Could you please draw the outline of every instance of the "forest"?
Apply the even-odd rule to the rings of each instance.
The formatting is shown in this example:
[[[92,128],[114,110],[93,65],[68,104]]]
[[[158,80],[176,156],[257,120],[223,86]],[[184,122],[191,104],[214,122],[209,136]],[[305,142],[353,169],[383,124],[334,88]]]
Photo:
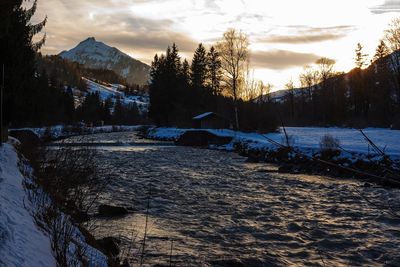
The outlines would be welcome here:
[[[165,55],[155,56],[152,64],[150,90],[151,104],[149,116],[159,125],[167,125],[188,126],[192,117],[202,112],[213,111],[221,114],[232,121],[233,127],[247,131],[251,130],[266,131],[274,129],[277,125],[300,126],[333,126],[362,128],[370,126],[398,128],[400,123],[398,115],[400,110],[400,70],[399,66],[400,28],[400,20],[394,20],[384,37],[377,47],[374,57],[368,62],[362,46],[359,42],[354,53],[355,68],[347,73],[335,71],[335,60],[325,57],[319,59],[312,65],[305,66],[299,77],[299,87],[291,80],[285,85],[285,89],[278,92],[270,92],[273,86],[254,79],[249,68],[249,56],[248,41],[245,34],[231,29],[227,31],[221,41],[207,51],[201,43],[195,51],[191,66],[185,58],[182,63],[176,43],[168,47]],[[237,61],[236,66],[230,63]],[[228,44],[235,44],[231,48]]]
[[[29,9],[25,9],[18,5],[11,11],[2,7],[0,46],[0,51],[4,73],[4,94],[5,124],[11,127],[22,126],[40,126],[56,124],[68,124],[80,122],[100,122],[111,124],[154,123],[158,125],[190,127],[192,117],[202,112],[213,111],[230,120],[233,128],[248,131],[273,131],[280,125],[300,126],[387,127],[399,127],[400,95],[400,20],[396,18],[385,32],[371,60],[364,54],[362,45],[358,44],[354,53],[354,69],[347,73],[343,73],[335,71],[335,60],[325,57],[321,58],[311,65],[305,67],[297,85],[291,79],[286,85],[284,91],[272,92],[273,86],[253,79],[250,58],[251,51],[248,37],[244,32],[233,29],[227,30],[219,41],[207,49],[204,44],[199,44],[190,63],[186,58],[182,60],[176,43],[168,47],[165,54],[155,56],[151,66],[151,78],[148,86],[127,85],[126,80],[110,70],[100,70],[88,69],[77,63],[67,61],[57,56],[42,56],[39,51],[46,41],[45,34],[38,42],[33,42],[33,37],[41,32],[47,22],[47,18],[33,26],[30,21],[36,10],[36,3]],[[126,95],[149,93],[150,99],[149,114],[138,114],[137,108],[110,101],[101,100],[97,95],[88,94],[85,100],[78,104],[74,101],[73,90],[78,90],[85,93],[88,85],[81,79],[84,75],[104,82],[126,84]]]

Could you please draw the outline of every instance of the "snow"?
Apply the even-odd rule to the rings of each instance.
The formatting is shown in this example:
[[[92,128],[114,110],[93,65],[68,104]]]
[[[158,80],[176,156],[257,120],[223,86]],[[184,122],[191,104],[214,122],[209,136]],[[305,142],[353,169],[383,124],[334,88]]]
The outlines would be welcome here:
[[[47,131],[49,132],[52,138],[57,138],[70,136],[72,135],[76,135],[76,133],[69,133],[64,131],[69,126],[59,125],[49,127],[31,128],[18,128],[10,129],[10,131],[27,130],[31,131],[35,134],[40,138],[44,137]],[[108,125],[103,126],[93,127],[81,127],[82,132],[87,134],[104,133],[119,131],[127,132],[131,131],[135,131],[144,126],[140,125],[120,125],[116,126]]]
[[[130,58],[128,55],[120,51],[113,47],[110,47],[105,44],[101,42],[96,41],[94,37],[91,37],[81,42],[74,48],[68,51],[63,51],[60,55],[61,57],[84,64],[85,64],[87,60],[93,60],[98,62],[102,67],[105,64],[109,63],[110,59],[114,63],[118,62],[122,58],[127,57],[125,58]]]
[[[94,37],[91,37],[81,42],[77,46],[70,50],[61,52],[59,56],[65,59],[77,62],[86,66],[87,67],[95,69],[106,69],[111,70],[127,79],[129,83],[134,83],[145,84],[149,73],[150,67],[143,63],[133,58],[114,47],[110,47],[102,42],[97,41]],[[136,71],[140,68],[144,68],[144,71]]]
[[[50,238],[48,234],[37,226],[33,218],[33,214],[37,212],[38,206],[33,203],[29,200],[28,193],[33,191],[24,188],[24,184],[28,184],[34,182],[28,177],[24,177],[20,170],[21,165],[27,173],[32,173],[32,169],[27,165],[22,165],[13,144],[19,144],[18,140],[10,137],[9,142],[0,147],[0,251],[0,266],[14,267],[28,267],[57,266],[56,261],[53,255]],[[68,216],[60,212],[60,217],[64,220],[68,221],[72,228],[73,234],[73,240],[69,245],[69,262],[74,263],[74,266],[83,266],[74,254],[77,244],[83,248],[84,257],[87,261],[90,267],[107,267],[107,257],[101,252],[87,244],[85,238],[78,228],[72,224]],[[51,199],[47,197],[47,203],[51,203]],[[40,194],[47,194],[40,190]],[[43,203],[42,202],[39,204],[42,208]]]
[[[139,95],[135,96],[127,96],[122,92],[118,91],[115,85],[108,86],[101,84],[95,82],[89,79],[82,77],[87,82],[88,86],[88,91],[93,93],[98,91],[100,98],[104,101],[110,98],[114,101],[116,101],[116,99],[120,99],[123,104],[128,105],[132,104],[136,104],[140,112],[144,113],[148,112],[149,105],[149,101],[150,101],[148,96],[143,96]]]
[[[342,148],[350,152],[366,154],[373,154],[372,149],[364,139],[362,135],[357,129],[345,128],[302,127],[286,127],[287,134],[294,140],[293,146],[298,149],[306,151],[313,150],[319,150],[320,146],[320,140],[324,135],[329,134],[338,139]],[[226,136],[233,137],[232,142],[226,147],[232,149],[235,142],[247,142],[250,148],[261,149],[272,149],[276,146],[271,144],[265,137],[282,144],[284,139],[284,134],[281,128],[277,133],[269,133],[264,135],[257,133],[251,133],[237,132],[225,129],[220,130],[214,129],[208,129],[206,130],[219,136]],[[367,128],[362,130],[372,141],[388,155],[395,158],[400,158],[400,130],[394,130],[379,128]],[[150,130],[148,137],[153,138],[175,140],[186,131],[191,130],[199,130],[197,129],[158,128]]]
[[[49,237],[43,231],[39,230],[29,212],[33,208],[30,202],[26,200],[25,191],[23,187],[23,176],[19,170],[18,165],[18,157],[14,147],[9,143],[5,143],[0,149],[0,171],[1,175],[0,182],[0,266],[16,267],[29,266],[56,266],[56,262],[52,253]]]
[[[206,112],[202,114],[200,114],[198,115],[192,118],[192,119],[197,120],[202,119],[208,116],[213,114],[213,112]]]

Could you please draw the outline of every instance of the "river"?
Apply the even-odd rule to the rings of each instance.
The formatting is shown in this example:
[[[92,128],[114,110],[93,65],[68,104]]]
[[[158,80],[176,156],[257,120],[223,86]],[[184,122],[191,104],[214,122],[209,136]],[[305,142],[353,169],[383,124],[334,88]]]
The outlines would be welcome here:
[[[122,256],[130,258],[130,262],[137,265],[142,261],[143,265],[176,266],[400,266],[400,218],[391,215],[381,206],[388,205],[395,208],[400,204],[400,191],[396,189],[386,189],[379,186],[366,186],[362,181],[306,175],[278,174],[275,165],[246,163],[244,158],[230,152],[174,146],[165,142],[155,142],[141,139],[134,133],[110,133],[70,138],[68,142],[97,142],[97,157],[102,176],[111,178],[111,182],[104,190],[98,203],[117,205],[131,208],[133,212],[127,216],[110,219],[96,218],[91,222],[96,226],[94,233],[96,237],[114,236],[121,240]],[[147,235],[143,253],[143,242],[145,231]]]

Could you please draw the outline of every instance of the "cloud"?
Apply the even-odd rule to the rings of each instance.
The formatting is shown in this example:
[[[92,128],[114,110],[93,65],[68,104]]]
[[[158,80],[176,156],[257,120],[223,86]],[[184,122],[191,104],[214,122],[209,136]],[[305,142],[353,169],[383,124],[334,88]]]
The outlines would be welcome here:
[[[306,43],[321,42],[325,41],[336,40],[345,37],[349,32],[354,30],[356,27],[348,25],[344,25],[329,27],[310,27],[299,25],[293,25],[286,28],[295,29],[295,33],[291,35],[272,35],[265,38],[259,39],[260,42],[269,43],[301,44]]]
[[[332,34],[326,33],[328,34],[314,35],[301,35],[297,36],[283,35],[274,35],[263,40],[264,42],[269,43],[279,43],[294,44],[298,44],[316,42],[321,42],[331,40],[335,40],[341,38],[345,36],[345,34]]]
[[[89,36],[93,36],[97,39],[106,43],[136,57],[147,58],[146,62],[149,63],[155,54],[160,51],[165,51],[167,46],[175,42],[182,52],[193,53],[198,43],[190,37],[182,33],[176,32],[173,28],[173,21],[167,19],[147,18],[136,15],[120,6],[124,0],[106,1],[99,2],[92,0],[78,3],[74,0],[68,1],[55,0],[47,3],[43,9],[39,7],[37,17],[40,18],[48,13],[49,21],[45,29],[47,36],[47,40],[46,44],[42,49],[42,53],[47,54],[57,54],[64,50],[70,49]],[[135,3],[141,3],[141,0],[136,0]],[[44,1],[38,1],[43,4]]]
[[[96,35],[98,39],[103,41],[107,43],[111,43],[118,44],[118,48],[130,48],[137,51],[139,50],[153,52],[162,51],[166,50],[167,46],[176,43],[181,52],[193,52],[198,44],[198,43],[189,37],[180,33],[169,31],[159,32],[156,36],[150,35],[140,35],[132,33],[120,33],[104,34]]]
[[[400,12],[400,2],[397,0],[385,0],[385,2],[381,5],[375,6],[371,8],[370,9],[372,13],[376,14],[380,14],[392,12]]]
[[[276,70],[282,70],[294,67],[300,67],[315,62],[320,56],[310,53],[302,53],[284,50],[271,50],[269,51],[256,51],[252,52],[251,57],[251,62],[254,67],[259,68],[264,68]]]

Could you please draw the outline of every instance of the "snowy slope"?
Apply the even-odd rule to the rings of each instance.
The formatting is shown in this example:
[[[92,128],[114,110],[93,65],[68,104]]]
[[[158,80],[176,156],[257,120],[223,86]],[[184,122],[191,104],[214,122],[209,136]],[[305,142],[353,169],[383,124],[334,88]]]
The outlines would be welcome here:
[[[50,198],[43,198],[43,202],[35,205],[29,199],[27,194],[28,190],[24,188],[23,184],[32,182],[30,178],[24,177],[20,171],[19,164],[19,159],[14,147],[11,143],[18,143],[16,139],[11,138],[10,142],[3,145],[0,149],[0,267],[48,267],[57,266],[53,253],[49,236],[42,230],[38,228],[32,216],[37,213],[38,205],[41,207],[48,201],[52,202]],[[70,218],[61,212],[59,215],[69,222],[73,233],[72,240],[69,244],[68,259],[75,266],[82,266],[80,258],[77,258],[74,252],[78,243],[83,249],[83,258],[87,261],[89,267],[104,267],[108,266],[106,256],[98,250],[92,247],[86,243],[86,239],[80,231],[69,219]],[[30,166],[26,165],[21,165],[30,170]],[[40,190],[41,194],[46,194]]]
[[[318,150],[321,138],[328,133],[339,140],[342,148],[348,151],[366,154],[373,153],[372,149],[364,139],[361,133],[357,129],[343,128],[302,127],[286,127],[287,134],[293,137],[294,141],[294,147],[301,149],[311,149]],[[400,158],[400,130],[394,130],[378,128],[366,128],[363,131],[371,140],[389,155],[395,158]],[[263,136],[265,136],[277,142],[282,144],[284,139],[284,135],[282,131],[275,133],[270,133],[263,135],[256,133],[249,133],[237,132],[230,130],[220,130],[210,129],[209,131],[220,136],[229,136],[234,137],[233,142],[242,141],[251,143],[249,147],[258,148],[269,148],[274,146]],[[166,128],[155,128],[150,132],[149,137],[153,138],[168,139],[176,139],[188,129]]]
[[[143,85],[147,83],[149,76],[150,67],[147,65],[133,58],[117,49],[118,48],[111,47],[101,42],[96,41],[94,37],[91,37],[81,42],[74,48],[68,51],[64,51],[60,53],[60,57],[80,63],[89,68],[98,69],[106,69],[113,70],[114,72],[127,79],[128,82]]]
[[[88,91],[91,92],[98,92],[100,96],[100,97],[103,101],[109,98],[113,99],[115,101],[117,98],[121,100],[125,105],[136,104],[140,112],[143,113],[148,111],[149,103],[149,97],[147,96],[128,96],[121,92],[116,89],[116,86],[111,86],[113,85],[108,86],[101,84],[95,82],[86,78],[82,78],[87,82],[88,86]]]
[[[18,168],[18,157],[16,152],[11,144],[4,144],[0,149],[0,244],[0,266],[14,267],[33,266],[57,266],[52,253],[49,237],[42,231],[38,229],[29,212],[32,208],[31,203],[27,201],[24,189],[22,184],[24,179]]]

